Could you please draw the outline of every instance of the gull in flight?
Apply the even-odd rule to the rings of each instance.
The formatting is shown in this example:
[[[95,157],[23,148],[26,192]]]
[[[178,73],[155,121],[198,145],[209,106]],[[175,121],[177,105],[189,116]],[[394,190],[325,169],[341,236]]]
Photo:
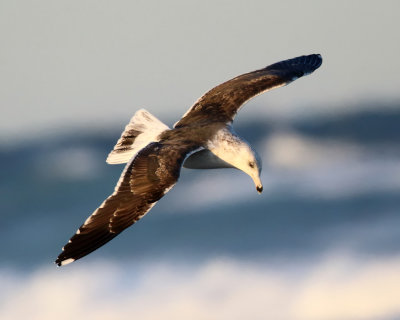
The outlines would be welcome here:
[[[70,263],[85,256],[102,246],[141,218],[176,184],[182,167],[195,169],[236,168],[248,174],[254,182],[257,191],[261,194],[263,187],[260,179],[261,161],[255,150],[233,130],[232,123],[236,114],[243,104],[252,98],[271,89],[283,86],[319,68],[323,61],[319,54],[306,55],[276,63],[261,69],[238,76],[213,88],[197,100],[194,104],[171,129],[145,110],[138,110],[126,127],[117,143],[106,160],[109,164],[127,163],[113,192],[86,220],[63,248],[55,263],[59,266]]]

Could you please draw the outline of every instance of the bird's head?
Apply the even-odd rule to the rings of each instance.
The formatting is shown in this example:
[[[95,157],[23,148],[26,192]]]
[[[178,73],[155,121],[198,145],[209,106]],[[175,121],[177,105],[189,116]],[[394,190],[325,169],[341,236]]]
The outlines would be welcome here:
[[[250,176],[254,182],[257,192],[260,193],[263,191],[263,186],[260,177],[262,166],[261,159],[255,150],[244,140],[229,130],[221,130],[212,144],[209,150],[222,160],[234,167],[244,172]]]
[[[261,172],[262,168],[262,164],[261,159],[255,150],[248,145],[245,147],[241,147],[242,151],[240,153],[240,157],[238,157],[238,162],[236,167],[244,172],[249,175],[252,179],[256,187],[257,192],[261,194],[263,190],[263,186],[260,177]]]
[[[231,165],[236,168],[244,172],[250,176],[254,182],[257,192],[260,193],[263,191],[263,186],[260,177],[261,172],[262,168],[262,163],[260,158],[256,151],[249,146],[245,141],[241,140],[236,140],[234,144],[225,144],[223,148],[210,150],[223,160]]]

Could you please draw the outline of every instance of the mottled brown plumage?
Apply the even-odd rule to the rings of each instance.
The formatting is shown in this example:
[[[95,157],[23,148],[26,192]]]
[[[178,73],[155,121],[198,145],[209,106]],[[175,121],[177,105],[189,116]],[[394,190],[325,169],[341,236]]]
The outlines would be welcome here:
[[[310,55],[283,61],[259,70],[241,75],[217,86],[203,95],[175,125],[171,130],[161,123],[153,133],[148,135],[149,139],[136,155],[135,150],[135,143],[142,134],[146,137],[144,133],[148,125],[159,121],[142,110],[139,118],[143,120],[143,128],[140,122],[130,122],[108,159],[109,163],[123,163],[125,158],[121,155],[132,151],[132,158],[127,164],[113,193],[85,222],[65,246],[55,262],[59,265],[66,264],[82,257],[99,248],[142,217],[173,187],[179,178],[180,170],[186,158],[193,152],[198,151],[188,163],[195,168],[202,168],[197,163],[203,159],[220,159],[211,165],[212,168],[232,166],[239,169],[251,176],[255,183],[258,191],[262,192],[262,185],[260,180],[261,164],[254,150],[234,133],[230,125],[240,107],[248,100],[261,93],[274,88],[285,85],[302,76],[311,73],[321,65],[323,59],[318,55]],[[211,158],[207,152],[213,152]]]
[[[189,126],[195,123],[200,124],[211,121],[221,122],[225,123],[233,121],[234,117],[242,105],[250,99],[268,90],[285,85],[306,74],[310,73],[316,69],[321,65],[323,59],[318,55],[312,55],[308,56],[303,56],[292,59],[279,62],[262,69],[238,76],[219,85],[209,91],[198,100],[184,116],[184,117],[175,124],[176,128],[185,126]]]

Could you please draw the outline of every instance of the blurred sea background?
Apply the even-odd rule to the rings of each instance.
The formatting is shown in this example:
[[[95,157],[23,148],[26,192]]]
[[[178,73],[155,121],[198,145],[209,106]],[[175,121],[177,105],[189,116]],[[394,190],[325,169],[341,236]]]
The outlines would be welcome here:
[[[6,0],[0,3],[0,35],[3,48],[0,52],[0,165],[0,319],[388,319],[400,319],[400,40],[400,5],[397,1],[305,2],[232,1],[108,2],[104,1],[36,2]],[[322,53],[323,65],[313,74],[253,99],[241,110],[234,123],[235,130],[253,145],[262,157],[264,192],[258,195],[250,178],[237,170],[182,170],[179,183],[141,220],[102,248],[66,267],[57,268],[53,262],[71,235],[113,190],[124,165],[107,165],[104,161],[134,112],[144,107],[171,127],[201,94],[221,82],[238,75],[284,59],[311,53]]]

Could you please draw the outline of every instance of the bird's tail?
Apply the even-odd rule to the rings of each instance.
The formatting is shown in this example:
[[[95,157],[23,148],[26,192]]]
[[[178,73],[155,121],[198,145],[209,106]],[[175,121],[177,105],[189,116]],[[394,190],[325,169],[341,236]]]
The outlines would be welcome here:
[[[106,160],[107,164],[116,164],[127,163],[134,155],[151,142],[154,142],[158,141],[158,136],[164,131],[170,128],[144,109],[140,109],[134,115],[126,127],[117,143],[109,154]]]

